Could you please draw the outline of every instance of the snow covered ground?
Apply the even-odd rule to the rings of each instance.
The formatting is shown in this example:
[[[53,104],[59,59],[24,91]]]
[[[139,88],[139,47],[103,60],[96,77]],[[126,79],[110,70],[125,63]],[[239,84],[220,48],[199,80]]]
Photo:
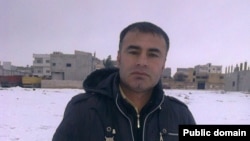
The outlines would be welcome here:
[[[56,128],[61,121],[65,106],[71,98],[72,96],[85,91],[80,89],[35,89],[15,87],[13,88],[0,88],[0,141],[47,141],[51,140]],[[186,103],[192,112],[198,124],[250,124],[250,93],[233,92],[215,91],[193,90],[166,90],[166,94],[173,96]]]

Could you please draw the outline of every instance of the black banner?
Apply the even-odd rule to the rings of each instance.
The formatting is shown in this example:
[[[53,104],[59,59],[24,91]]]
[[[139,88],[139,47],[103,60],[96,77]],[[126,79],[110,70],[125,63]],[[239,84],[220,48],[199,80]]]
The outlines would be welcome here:
[[[250,141],[250,125],[180,125],[179,128],[179,141],[183,141],[192,140],[192,141],[204,139],[215,139],[219,140],[230,139],[236,139],[239,141]]]

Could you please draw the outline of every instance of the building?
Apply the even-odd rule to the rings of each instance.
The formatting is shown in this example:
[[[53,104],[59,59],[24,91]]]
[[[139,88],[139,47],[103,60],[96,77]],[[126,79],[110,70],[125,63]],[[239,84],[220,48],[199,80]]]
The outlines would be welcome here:
[[[219,90],[223,90],[224,88],[224,74],[220,73],[210,73],[208,76],[207,80],[205,82],[205,89]]]
[[[165,68],[162,73],[162,77],[165,78],[171,78],[171,68]]]
[[[79,51],[75,51],[75,54],[64,54],[60,52],[55,52],[50,55],[51,69],[51,76],[52,80],[77,80],[81,81],[85,80],[88,75],[94,70],[93,59],[92,54],[90,53]]]
[[[205,65],[198,65],[194,67],[196,74],[203,73],[222,73],[222,66],[214,65],[210,64],[212,63],[208,63]]]
[[[31,68],[29,66],[25,67],[12,66],[11,62],[3,62],[3,65],[0,64],[0,87],[9,87],[18,86],[22,86],[22,77],[26,75],[27,76],[31,74]]]
[[[163,88],[168,89],[170,89],[170,84],[172,80],[171,73],[171,68],[165,68],[162,73],[161,79]]]
[[[225,91],[241,91],[250,92],[250,67],[247,66],[247,62],[245,62],[243,68],[243,63],[240,64],[240,66],[236,65],[236,67],[231,66],[227,67],[226,68],[225,79],[224,84],[225,82]]]
[[[24,67],[20,66],[17,66],[16,69],[18,72],[24,76],[28,76],[32,75],[33,69],[33,68],[28,66]]]
[[[195,81],[194,72],[194,68],[177,68],[177,71],[174,77],[177,78],[175,77],[180,77],[176,79],[183,79],[183,81],[188,82],[194,82]]]
[[[94,53],[93,60],[93,68],[94,66],[93,70],[95,70],[99,69],[104,68],[103,61],[104,60],[100,60],[100,59],[96,57],[96,53]]]
[[[170,80],[170,88],[173,89],[196,89],[195,83],[194,68],[177,68],[177,70],[175,74],[174,75],[172,80]]]
[[[33,71],[32,75],[34,76],[45,77],[49,77],[51,76],[50,61],[50,55],[48,54],[33,54],[33,65],[32,67]]]
[[[194,81],[197,85],[197,89],[223,89],[224,87],[224,75],[222,73],[222,66],[218,65],[213,65],[210,63],[205,64],[207,65],[198,65],[194,67],[195,73],[194,71],[195,79]]]
[[[3,68],[3,69],[8,70],[13,70],[13,66],[12,66],[11,62],[3,62],[3,66],[2,64]]]
[[[222,66],[215,66],[210,64],[212,63],[209,63],[205,65],[198,65],[193,68],[177,68],[177,72],[175,74],[173,78],[173,80],[171,80],[169,84],[171,89],[224,89],[224,74],[222,74]]]
[[[10,62],[3,62],[3,65],[0,65],[0,76],[12,76],[16,75],[20,76],[29,75],[32,73],[32,68],[28,66],[24,67],[20,67],[12,65],[12,63]]]

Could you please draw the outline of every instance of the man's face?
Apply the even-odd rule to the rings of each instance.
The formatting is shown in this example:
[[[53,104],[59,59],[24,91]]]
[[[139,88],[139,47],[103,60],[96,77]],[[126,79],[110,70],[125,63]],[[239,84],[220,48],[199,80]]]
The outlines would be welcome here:
[[[166,50],[166,45],[165,41],[163,37],[156,34],[147,33],[143,33],[138,31],[131,31],[126,34],[121,44],[121,47],[119,51],[117,56],[118,66],[120,70],[120,75],[121,83],[127,88],[136,92],[146,92],[152,89],[159,81],[163,70],[165,65],[167,51]]]

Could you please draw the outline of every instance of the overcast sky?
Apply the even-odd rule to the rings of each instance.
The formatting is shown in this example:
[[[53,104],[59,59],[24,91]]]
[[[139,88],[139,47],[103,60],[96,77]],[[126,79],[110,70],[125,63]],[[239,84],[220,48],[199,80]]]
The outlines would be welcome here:
[[[49,54],[55,51],[59,51],[68,54],[74,54],[75,50],[83,51],[92,53],[96,52],[96,56],[100,59],[104,59],[110,54],[115,61],[118,48],[118,43],[120,31],[128,25],[134,22],[141,21],[147,21],[155,23],[164,29],[170,37],[170,50],[167,59],[166,66],[171,67],[173,72],[178,68],[185,68],[212,63],[212,65],[222,65],[224,70],[226,66],[239,64],[247,61],[250,66],[250,0],[144,0],[127,0],[123,2],[116,0],[12,0],[0,0],[0,62],[9,61],[14,65],[21,66],[32,65],[33,58],[33,54]]]

